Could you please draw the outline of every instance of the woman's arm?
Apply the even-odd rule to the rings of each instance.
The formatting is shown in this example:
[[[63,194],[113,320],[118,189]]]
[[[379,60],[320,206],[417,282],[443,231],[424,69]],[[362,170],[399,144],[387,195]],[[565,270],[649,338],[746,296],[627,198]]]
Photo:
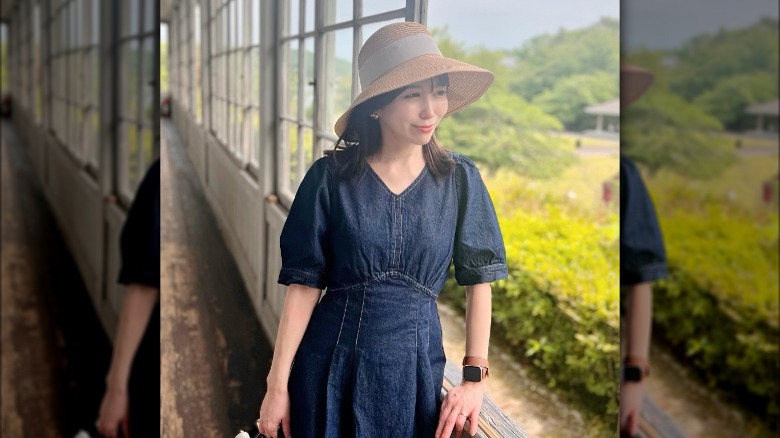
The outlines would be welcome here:
[[[320,298],[320,290],[297,284],[290,284],[287,290],[276,338],[271,368],[267,377],[267,390],[260,408],[257,424],[259,432],[267,436],[276,437],[279,425],[281,425],[285,436],[290,436],[289,414],[290,404],[287,386],[293,360],[312,315],[314,309]]]
[[[652,319],[652,287],[650,282],[633,285],[627,287],[627,296],[628,300],[627,313],[627,326],[628,330],[627,337],[628,342],[627,355],[636,358],[647,359],[649,355],[649,350]]]
[[[626,323],[627,332],[625,338],[628,344],[625,353],[634,360],[648,361],[652,319],[652,283],[646,282],[633,285],[627,287],[627,295],[628,303]],[[644,387],[644,380],[637,382],[630,382],[624,381],[621,386],[620,407],[620,421],[621,437],[626,435],[633,436],[638,432],[639,420],[645,392]]]
[[[109,436],[115,435],[119,423],[125,418],[127,409],[127,386],[132,362],[147,326],[154,307],[159,297],[159,289],[138,283],[132,283],[126,287],[113,348],[112,359],[106,379],[106,390],[101,405],[97,427],[101,434]]]
[[[113,349],[112,360],[106,380],[108,390],[126,390],[133,358],[142,338],[155,305],[159,297],[159,290],[146,285],[134,283],[126,287]]]
[[[490,335],[492,308],[492,289],[490,283],[483,283],[472,286],[466,286],[467,303],[466,308],[466,356],[478,357],[487,359]]]
[[[287,290],[276,338],[272,364],[267,379],[268,391],[282,390],[286,392],[290,369],[293,360],[309,322],[314,309],[320,298],[320,290],[297,284],[291,284]]]
[[[482,404],[485,391],[485,381],[477,382],[464,381],[449,391],[442,405],[439,422],[435,436],[439,438],[449,438],[454,430],[457,437],[465,428],[466,418],[470,420],[469,434],[473,436],[477,432]],[[483,283],[471,286],[466,286],[467,303],[466,310],[466,355],[487,359],[490,334],[492,307],[492,289],[490,283]]]

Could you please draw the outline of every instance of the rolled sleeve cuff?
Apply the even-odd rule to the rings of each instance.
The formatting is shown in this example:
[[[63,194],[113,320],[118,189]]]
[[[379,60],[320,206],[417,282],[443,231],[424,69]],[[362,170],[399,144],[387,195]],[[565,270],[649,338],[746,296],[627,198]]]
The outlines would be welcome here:
[[[666,263],[656,263],[642,266],[629,268],[621,270],[620,281],[622,286],[632,285],[642,283],[657,281],[668,277],[669,275],[668,267]]]
[[[483,283],[489,283],[509,277],[508,276],[507,264],[502,263],[476,268],[470,268],[462,267],[456,270],[456,280],[459,285],[464,286],[470,286]]]
[[[313,273],[292,268],[281,268],[279,276],[278,283],[287,286],[291,284],[298,284],[322,290],[326,288],[326,283],[324,276]]]

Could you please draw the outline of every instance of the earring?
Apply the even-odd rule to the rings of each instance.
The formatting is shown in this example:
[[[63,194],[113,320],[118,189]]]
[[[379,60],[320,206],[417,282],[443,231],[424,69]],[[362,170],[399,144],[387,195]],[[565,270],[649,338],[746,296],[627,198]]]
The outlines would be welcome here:
[[[376,120],[379,118],[379,115],[375,113],[373,113],[369,115],[370,118]]]

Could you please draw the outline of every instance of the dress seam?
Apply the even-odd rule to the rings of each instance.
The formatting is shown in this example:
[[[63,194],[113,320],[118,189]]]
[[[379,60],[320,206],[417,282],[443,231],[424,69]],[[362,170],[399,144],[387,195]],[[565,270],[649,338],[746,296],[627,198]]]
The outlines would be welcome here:
[[[362,322],[362,319],[365,302],[365,287],[363,290],[363,297],[361,301],[361,310],[356,333],[354,350],[357,351],[357,347],[359,339],[359,334]]]
[[[349,295],[347,295],[346,300],[344,307],[344,312],[342,318],[342,320],[337,339],[336,346],[340,345],[339,344],[341,334],[344,327],[344,324],[349,303]]]
[[[411,283],[418,290],[424,293],[434,299],[437,299],[437,295],[428,287],[418,282],[410,276],[396,270],[390,270],[379,274],[365,281],[347,286],[336,288],[327,288],[328,292],[334,292],[364,287],[371,283],[380,281],[388,277],[400,277]]]

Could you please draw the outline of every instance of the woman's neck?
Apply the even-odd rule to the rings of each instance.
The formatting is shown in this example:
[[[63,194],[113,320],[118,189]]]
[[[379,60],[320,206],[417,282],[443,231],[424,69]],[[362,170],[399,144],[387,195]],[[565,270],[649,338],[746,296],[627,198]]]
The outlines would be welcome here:
[[[402,163],[415,162],[422,158],[422,146],[418,145],[391,146],[383,144],[372,158],[374,162],[391,163]]]

